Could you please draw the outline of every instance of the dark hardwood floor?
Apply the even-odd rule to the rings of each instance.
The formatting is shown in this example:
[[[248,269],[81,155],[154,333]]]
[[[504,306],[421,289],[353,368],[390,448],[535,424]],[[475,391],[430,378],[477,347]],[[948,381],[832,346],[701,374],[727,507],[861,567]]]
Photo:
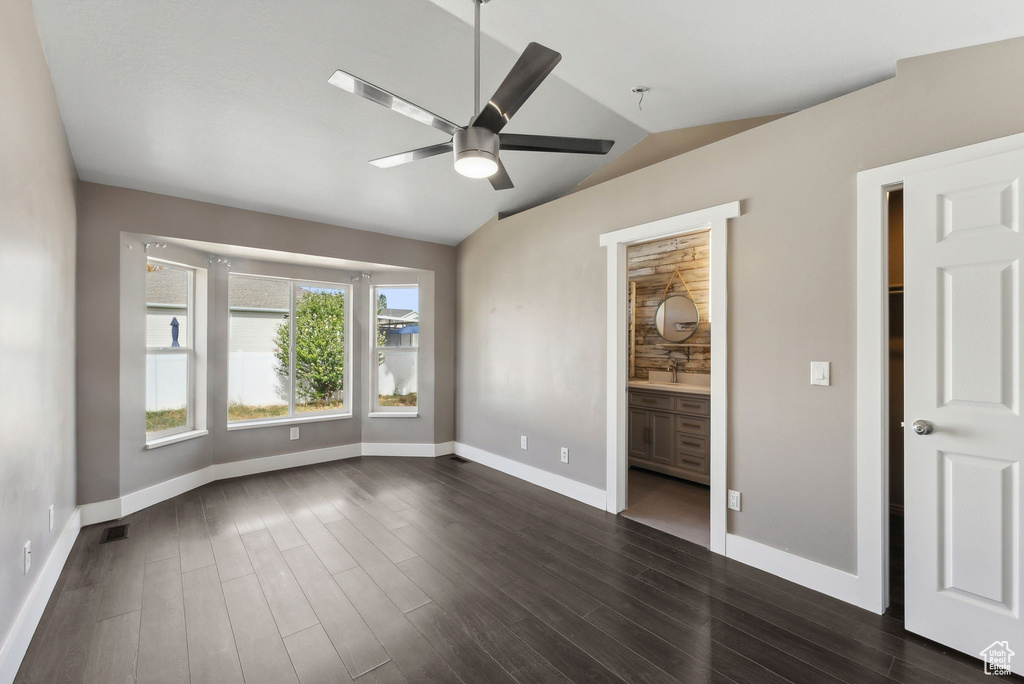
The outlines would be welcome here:
[[[866,612],[711,553],[701,547],[624,518],[605,513],[476,464],[451,460],[365,457],[215,483],[127,517],[129,538],[99,545],[103,524],[83,529],[43,617],[18,676],[17,682],[248,682],[353,682],[716,682],[769,684],[777,682],[988,682],[980,662],[904,632],[901,622]]]

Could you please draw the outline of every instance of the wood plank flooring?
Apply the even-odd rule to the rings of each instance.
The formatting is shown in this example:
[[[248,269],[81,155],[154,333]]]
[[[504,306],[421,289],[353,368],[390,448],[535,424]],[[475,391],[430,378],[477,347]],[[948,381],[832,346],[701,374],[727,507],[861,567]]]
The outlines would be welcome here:
[[[622,682],[775,683],[834,682],[991,683],[978,661],[905,632],[898,620],[877,616],[714,554],[701,547],[620,516],[613,516],[484,467],[454,460],[364,457],[215,483],[127,517],[129,539],[99,545],[103,524],[82,529],[15,681],[22,683],[192,682],[198,683],[440,682],[489,683]]]

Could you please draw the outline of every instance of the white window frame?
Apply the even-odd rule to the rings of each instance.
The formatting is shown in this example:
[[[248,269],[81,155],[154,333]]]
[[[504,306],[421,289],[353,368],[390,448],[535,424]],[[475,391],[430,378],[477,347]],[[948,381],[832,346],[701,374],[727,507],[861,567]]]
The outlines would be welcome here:
[[[238,272],[230,272],[228,276],[229,304],[227,308],[228,322],[228,344],[230,348],[230,278],[237,277],[285,282],[289,283],[289,310],[287,314],[289,326],[289,373],[288,416],[239,421],[227,420],[227,429],[230,431],[269,426],[347,418],[352,417],[352,349],[351,345],[353,320],[352,311],[353,302],[351,284],[284,277]],[[308,287],[343,291],[345,300],[344,329],[344,358],[343,391],[342,396],[343,408],[339,410],[310,411],[297,414],[295,410],[296,400],[296,356],[294,343],[296,334],[296,290],[303,287]]]
[[[186,425],[146,434],[147,445],[162,441],[169,437],[183,433],[193,432],[196,428],[196,375],[197,363],[195,346],[197,319],[195,301],[196,279],[196,267],[161,259],[147,258],[146,263],[187,272],[188,279],[186,302],[186,338],[184,346],[174,347],[150,347],[146,345],[147,365],[149,355],[173,355],[185,353],[187,366],[186,415]],[[144,321],[148,315],[149,301],[144,301]]]
[[[379,290],[397,288],[417,290],[417,310],[418,318],[417,325],[423,325],[419,317],[422,308],[420,284],[414,283],[373,284],[370,288],[370,300],[371,324],[369,332],[370,365],[369,382],[370,391],[368,416],[373,417],[409,417],[418,416],[420,401],[419,385],[420,373],[419,344],[411,347],[378,347],[377,342],[378,319],[377,306]],[[379,353],[396,353],[410,353],[416,355],[416,372],[417,402],[416,406],[379,406]]]

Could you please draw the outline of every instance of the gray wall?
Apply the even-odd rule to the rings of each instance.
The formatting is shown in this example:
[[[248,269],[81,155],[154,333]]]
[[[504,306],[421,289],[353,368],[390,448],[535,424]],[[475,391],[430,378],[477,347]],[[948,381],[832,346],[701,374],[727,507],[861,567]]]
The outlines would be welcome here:
[[[435,443],[454,439],[454,315],[455,249],[445,246],[119,188],[79,183],[79,388],[81,409],[78,424],[79,503],[110,499],[214,463],[362,442]],[[417,270],[426,319],[421,337],[421,356],[430,355],[433,367],[425,363],[422,378],[424,395],[433,385],[433,402],[424,400],[417,419],[361,419],[364,398],[358,393],[353,419],[303,424],[299,442],[289,441],[287,427],[226,431],[227,378],[227,317],[216,314],[226,300],[227,273],[222,265],[209,268],[208,436],[147,451],[141,448],[144,443],[144,329],[143,304],[144,274],[141,232],[152,235],[391,265]],[[332,279],[338,272],[295,266],[281,267],[231,258],[233,271],[280,268],[275,274]],[[172,246],[153,256],[205,264],[205,256]],[[356,324],[361,331],[368,318],[368,307],[355,307]],[[89,396],[111,397],[107,402],[88,401]],[[355,354],[365,341],[357,338]]]
[[[605,250],[597,245],[601,233],[740,199],[744,215],[731,223],[729,242],[729,487],[743,492],[744,511],[729,513],[729,532],[855,573],[855,275],[856,175],[858,171],[1024,131],[1024,38],[902,61],[896,78],[772,122],[479,229],[459,246],[457,440],[599,487],[605,486]],[[831,388],[808,386],[808,362],[827,359],[833,363]],[[571,464],[559,464],[558,446],[570,446]],[[519,434],[530,436],[530,451],[519,451]]]
[[[72,381],[75,370],[74,323],[75,245],[75,173],[29,0],[7,0],[0,4],[0,141],[0,385],[6,389],[0,396],[0,563],[0,644],[6,641],[10,628],[75,507],[75,399]],[[29,576],[22,575],[21,548],[31,539],[34,558]],[[55,505],[55,530],[48,532],[48,506]]]

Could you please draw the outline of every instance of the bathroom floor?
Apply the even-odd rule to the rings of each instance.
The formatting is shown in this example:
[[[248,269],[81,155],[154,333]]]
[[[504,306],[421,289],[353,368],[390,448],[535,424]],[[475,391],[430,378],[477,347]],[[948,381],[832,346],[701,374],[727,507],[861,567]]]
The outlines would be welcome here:
[[[658,473],[631,467],[628,473],[628,508],[620,515],[675,536],[707,547],[710,542],[710,496],[709,487]]]

